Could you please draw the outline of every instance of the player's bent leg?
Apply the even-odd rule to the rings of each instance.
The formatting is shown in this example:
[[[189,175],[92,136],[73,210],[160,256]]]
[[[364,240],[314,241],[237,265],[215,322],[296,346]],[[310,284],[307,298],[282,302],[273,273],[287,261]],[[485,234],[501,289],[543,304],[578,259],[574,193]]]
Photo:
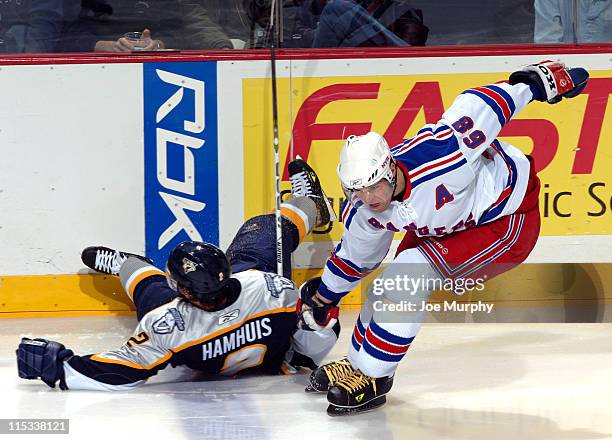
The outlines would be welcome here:
[[[234,273],[252,269],[260,270],[266,272],[276,272],[276,229],[275,216],[270,214],[253,217],[246,221],[237,232],[226,252]],[[297,248],[300,238],[300,234],[297,226],[284,216],[282,220],[283,242],[283,275],[289,279],[291,275],[291,253]]]
[[[363,339],[367,330],[368,325],[371,320],[374,310],[374,302],[377,298],[377,296],[371,293],[371,288],[366,297],[364,303],[357,318],[351,337],[351,341],[349,345],[348,358],[352,363],[356,363],[363,343]]]
[[[328,391],[327,398],[329,403],[328,414],[333,416],[346,415],[372,410],[386,403],[386,395],[392,387],[395,370],[419,331],[425,315],[422,304],[427,301],[432,291],[434,283],[440,277],[425,258],[415,249],[406,249],[398,255],[392,264],[373,282],[368,291],[368,302],[372,308],[370,321],[360,329],[358,324],[355,331],[363,331],[362,341],[358,351],[351,348],[351,366],[356,369],[354,373],[336,382]],[[393,280],[392,284],[384,280]],[[368,316],[366,311],[362,316]]]
[[[348,357],[322,365],[312,372],[310,376],[309,383],[305,390],[307,392],[326,392],[339,381],[353,374],[357,370],[351,365],[357,362],[358,354],[361,348],[367,327],[372,317],[373,311],[373,302],[375,299],[375,295],[367,295],[356,321],[349,346]]]
[[[403,358],[417,334],[425,317],[424,306],[441,277],[417,249],[407,249],[400,253],[394,260],[373,283],[368,292],[368,298],[372,305],[372,316],[365,331],[361,348],[355,358],[351,359],[353,366],[368,376],[377,377],[390,376],[394,374],[399,362]]]
[[[299,244],[314,228],[335,220],[335,214],[327,197],[321,187],[319,179],[313,169],[299,157],[287,165],[292,186],[292,198],[281,205],[283,244],[283,275],[287,278],[291,278],[291,254]],[[250,269],[255,269],[267,272],[276,272],[276,223],[274,214],[255,216],[246,221],[236,234],[226,253],[230,261],[234,273]]]
[[[315,226],[317,226],[317,208],[314,202],[307,197],[295,197],[281,204],[281,214],[284,220],[293,224],[298,231],[298,242],[295,246],[303,241],[304,238],[311,233]],[[288,239],[292,239],[291,235]]]
[[[146,313],[171,301],[180,294],[169,287],[164,272],[146,261],[135,257],[130,257],[123,263],[119,272],[120,281],[124,289],[128,295],[133,301],[136,307],[137,317],[140,320]]]
[[[447,279],[480,282],[487,281],[517,266],[524,261],[534,248],[539,234],[540,224],[540,215],[537,206],[526,212],[518,212],[458,233],[434,239],[424,238],[418,248],[425,257],[435,264],[438,271]]]

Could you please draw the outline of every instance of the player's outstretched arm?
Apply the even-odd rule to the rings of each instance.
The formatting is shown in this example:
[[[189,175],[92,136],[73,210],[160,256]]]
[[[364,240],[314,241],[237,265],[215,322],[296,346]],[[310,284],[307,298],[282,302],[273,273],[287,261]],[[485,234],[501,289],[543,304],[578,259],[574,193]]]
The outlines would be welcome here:
[[[462,151],[469,161],[477,161],[485,150],[491,145],[505,125],[533,100],[544,101],[551,103],[559,102],[563,98],[573,98],[583,91],[588,79],[588,72],[581,68],[568,69],[560,62],[544,61],[539,63],[527,66],[511,75],[508,83],[503,82],[469,89],[460,94],[442,117],[441,123],[452,128]]]
[[[144,384],[147,378],[155,374],[168,363],[166,362],[154,369],[144,369],[135,365],[130,368],[128,359],[122,360],[118,358],[106,361],[94,360],[94,355],[78,356],[59,342],[38,338],[34,339],[23,338],[16,351],[19,377],[25,379],[40,379],[54,389],[59,380],[59,387],[63,390],[79,390],[125,391]]]

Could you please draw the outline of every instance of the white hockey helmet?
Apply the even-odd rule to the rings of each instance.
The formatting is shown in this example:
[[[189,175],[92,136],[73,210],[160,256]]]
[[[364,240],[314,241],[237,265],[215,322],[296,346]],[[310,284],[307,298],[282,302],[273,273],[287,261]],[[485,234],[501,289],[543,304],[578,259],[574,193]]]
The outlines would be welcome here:
[[[368,134],[358,136],[352,135],[347,138],[340,153],[340,161],[337,169],[337,173],[341,182],[344,191],[358,190],[375,184],[384,178],[394,187],[395,185],[395,178],[394,174],[391,170],[390,165],[393,161],[389,147],[384,137],[377,133],[373,132],[366,133]]]

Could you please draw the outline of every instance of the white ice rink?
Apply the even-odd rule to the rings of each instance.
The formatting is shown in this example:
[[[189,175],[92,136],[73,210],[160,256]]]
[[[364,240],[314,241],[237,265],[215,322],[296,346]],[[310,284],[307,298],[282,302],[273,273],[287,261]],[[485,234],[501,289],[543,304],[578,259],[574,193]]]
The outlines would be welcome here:
[[[69,418],[71,433],[60,438],[121,440],[184,439],[359,439],[369,440],[486,439],[569,439],[612,439],[612,324],[426,324],[397,371],[394,387],[385,406],[375,411],[351,417],[330,418],[325,411],[327,405],[325,395],[307,395],[303,391],[308,375],[247,377],[224,380],[189,382],[190,372],[169,367],[140,389],[123,393],[52,390],[40,381],[28,381],[17,378],[15,351],[21,336],[42,337],[58,340],[79,354],[88,354],[119,346],[128,338],[135,323],[134,317],[80,317],[74,318],[0,319],[0,368],[1,418]],[[332,359],[345,354],[356,312],[344,311],[341,340],[332,353]],[[19,434],[18,439],[42,437]]]

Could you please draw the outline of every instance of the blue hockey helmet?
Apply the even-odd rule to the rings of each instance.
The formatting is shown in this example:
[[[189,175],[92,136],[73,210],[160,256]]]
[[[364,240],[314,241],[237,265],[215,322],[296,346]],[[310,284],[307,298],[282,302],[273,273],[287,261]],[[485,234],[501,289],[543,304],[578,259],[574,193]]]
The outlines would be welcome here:
[[[173,290],[187,289],[194,297],[203,302],[211,302],[216,300],[225,293],[225,287],[229,285],[232,272],[230,263],[223,251],[209,243],[193,241],[185,241],[176,246],[171,252],[167,262],[167,275],[168,283]]]

